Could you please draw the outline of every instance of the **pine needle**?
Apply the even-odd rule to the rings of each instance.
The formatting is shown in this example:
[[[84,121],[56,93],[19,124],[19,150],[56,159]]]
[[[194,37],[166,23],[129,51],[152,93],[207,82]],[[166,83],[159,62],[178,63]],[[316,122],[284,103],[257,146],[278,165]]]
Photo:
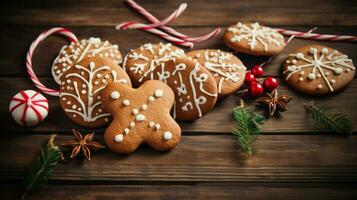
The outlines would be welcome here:
[[[24,180],[25,187],[25,191],[22,196],[21,199],[25,199],[26,195],[32,190],[37,188],[43,185],[47,184],[48,179],[49,177],[52,173],[55,167],[61,158],[62,154],[58,147],[53,144],[55,143],[53,143],[55,135],[52,135],[49,140],[47,144],[42,148],[40,154],[37,158],[30,171],[25,177]]]
[[[252,111],[248,110],[242,106],[244,103],[240,106],[235,108],[233,112],[235,121],[237,128],[233,130],[233,134],[237,139],[237,144],[240,146],[241,150],[247,153],[251,154],[255,151],[252,147],[251,145],[256,141],[256,139],[260,132],[261,126],[262,125],[264,121],[264,117],[255,113]]]
[[[317,124],[321,124],[328,128],[330,131],[335,132],[349,136],[352,134],[352,122],[348,119],[346,115],[342,114],[337,114],[331,113],[328,111],[332,108],[331,107],[327,105],[316,105],[311,101],[309,102],[305,102],[304,104],[307,109],[311,114],[312,118]]]

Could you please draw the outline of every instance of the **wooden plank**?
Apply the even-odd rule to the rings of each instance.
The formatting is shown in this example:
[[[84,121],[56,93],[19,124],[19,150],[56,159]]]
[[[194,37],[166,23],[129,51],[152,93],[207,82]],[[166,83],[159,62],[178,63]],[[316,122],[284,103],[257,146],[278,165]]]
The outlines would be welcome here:
[[[318,199],[331,200],[337,199],[352,200],[357,199],[357,193],[354,187],[349,186],[341,187],[312,187],[305,186],[294,188],[286,186],[248,186],[233,183],[225,185],[155,185],[116,185],[49,185],[44,187],[39,190],[29,194],[27,199],[47,200],[50,196],[52,200],[59,200],[70,197],[71,200],[107,199],[120,198],[121,200],[128,199],[162,199],[166,200],[181,199],[233,199],[238,199],[257,200],[283,200],[287,199],[292,200],[309,199],[314,200]],[[1,189],[0,193],[3,199],[18,199],[21,194],[22,190],[20,186],[1,185]]]
[[[319,1],[302,0],[294,1],[272,0],[268,2],[264,0],[243,0],[238,2],[234,0],[218,1],[207,1],[199,0],[190,2],[187,11],[172,24],[177,25],[228,25],[238,20],[245,21],[260,21],[265,24],[282,25],[356,25],[357,22],[356,17],[357,7],[355,1],[343,0],[337,2],[333,0]],[[2,8],[0,20],[0,25],[51,25],[55,24],[66,25],[114,25],[119,22],[142,19],[121,1],[113,0],[96,0],[89,3],[85,1],[57,0],[47,1],[10,1],[2,4]],[[169,1],[159,1],[155,2],[147,0],[143,1],[137,1],[161,20],[167,16],[183,2],[181,0]]]
[[[58,165],[51,177],[51,181],[59,182],[74,181],[93,184],[97,181],[106,181],[110,183],[132,181],[146,182],[150,181],[181,182],[218,182],[283,183],[287,182],[304,183],[357,183],[357,155],[354,151],[357,147],[357,137],[346,138],[342,137],[325,135],[315,136],[260,136],[254,146],[257,148],[257,152],[251,157],[241,153],[238,149],[235,140],[232,136],[184,136],[181,143],[172,151],[164,153],[155,151],[143,145],[136,153],[126,156],[115,154],[106,149],[93,154],[92,161],[71,160]],[[40,145],[48,139],[48,135],[29,135],[25,132],[21,135],[0,135],[0,180],[19,180],[28,169],[39,151]],[[58,136],[57,144],[72,138],[72,136]],[[103,142],[101,135],[96,137],[98,141]]]
[[[327,131],[323,127],[315,126],[313,122],[309,119],[309,116],[303,105],[304,100],[313,100],[319,103],[328,103],[333,105],[335,112],[346,114],[352,121],[354,125],[354,131],[356,131],[357,114],[354,110],[357,100],[356,96],[357,92],[357,82],[352,82],[352,84],[344,91],[334,96],[328,97],[314,98],[305,96],[288,89],[285,83],[281,83],[280,89],[280,93],[289,95],[294,98],[288,105],[289,111],[275,117],[268,119],[263,127],[262,132],[267,134],[294,133],[298,133],[303,132],[307,134],[313,134],[317,132],[323,132]],[[21,127],[14,122],[8,112],[9,99],[17,92],[24,89],[36,89],[28,79],[18,78],[0,78],[0,93],[3,94],[0,100],[0,123],[4,131],[9,132],[45,132],[54,130],[64,133],[70,134],[73,127],[79,130],[89,130],[78,126],[71,122],[65,115],[61,108],[57,97],[48,97],[50,102],[50,111],[46,121],[39,126],[30,129]],[[240,95],[232,95],[218,102],[214,109],[202,118],[191,123],[179,123],[184,133],[184,134],[197,133],[213,133],[217,134],[226,133],[230,134],[235,126],[233,122],[232,111],[239,103]],[[251,108],[263,113],[265,109],[255,107],[256,104],[253,100],[245,99]],[[53,87],[55,83],[48,85],[49,79],[40,79],[47,85]],[[102,132],[105,128],[101,128],[96,131]],[[8,91],[11,87],[11,92]]]
[[[0,35],[0,43],[9,48],[0,53],[0,77],[22,77],[27,76],[24,63],[26,53],[31,42],[37,37],[39,33],[49,27],[34,27],[22,26],[18,27],[13,26],[9,27],[5,27]],[[87,27],[79,26],[74,26],[69,28],[81,38],[88,38],[94,36],[99,36],[103,39],[109,40],[113,43],[118,44],[123,56],[132,48],[135,48],[145,43],[150,42],[155,43],[161,41],[158,37],[139,30],[120,31],[116,31],[113,26],[91,26]],[[312,44],[317,44],[326,45],[339,50],[349,55],[352,60],[357,60],[357,56],[354,43],[338,42],[322,42],[298,39],[294,39],[285,50],[276,57],[270,64],[265,67],[266,71],[266,75],[279,76],[280,72],[281,64],[286,57],[288,53],[301,46]],[[41,44],[35,52],[33,59],[33,65],[38,76],[43,77],[51,77],[51,66],[53,61],[62,45],[66,44],[65,39],[55,36],[47,39]],[[324,33],[344,34],[355,35],[356,31],[356,26],[346,27],[340,27],[333,26],[329,27],[320,27],[317,32]],[[216,48],[231,51],[224,46],[222,35],[214,39],[196,45],[194,49]],[[189,35],[196,36],[207,33],[215,27],[178,27],[179,30]],[[250,56],[238,53],[238,57],[242,59],[243,63],[249,68],[255,64],[259,64],[268,59],[267,57]],[[295,30],[304,31],[311,29],[311,26],[285,26],[281,28],[286,28]]]

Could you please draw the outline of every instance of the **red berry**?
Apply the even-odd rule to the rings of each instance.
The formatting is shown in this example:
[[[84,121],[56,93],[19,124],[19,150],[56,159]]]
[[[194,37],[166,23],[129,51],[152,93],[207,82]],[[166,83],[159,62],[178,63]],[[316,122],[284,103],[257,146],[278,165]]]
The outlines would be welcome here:
[[[264,75],[264,71],[263,68],[258,65],[256,65],[252,67],[251,72],[253,75],[258,76],[263,76]]]
[[[250,84],[248,88],[248,92],[251,97],[255,98],[259,97],[263,94],[264,90],[262,85],[261,84],[257,82],[254,82]]]
[[[245,81],[244,81],[246,85],[250,85],[251,83],[256,82],[255,76],[250,72],[248,72],[250,71],[246,72],[245,77]]]
[[[271,77],[267,77],[264,81],[263,83],[264,87],[264,88],[267,92],[271,92],[278,87],[279,83],[278,82],[275,78]]]

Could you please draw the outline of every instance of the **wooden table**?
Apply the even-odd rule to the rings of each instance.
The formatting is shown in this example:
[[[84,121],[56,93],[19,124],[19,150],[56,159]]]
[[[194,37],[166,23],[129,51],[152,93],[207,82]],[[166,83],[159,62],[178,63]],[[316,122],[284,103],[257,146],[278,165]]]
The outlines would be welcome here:
[[[180,123],[183,131],[182,141],[173,151],[166,153],[157,152],[145,146],[128,156],[117,155],[107,149],[94,154],[92,161],[70,160],[57,166],[47,186],[30,194],[29,199],[214,199],[357,199],[357,136],[348,138],[328,132],[322,127],[314,126],[303,106],[305,99],[333,105],[335,111],[346,114],[353,122],[356,133],[357,83],[355,79],[346,90],[332,97],[313,98],[296,93],[281,82],[281,92],[290,95],[294,98],[288,107],[289,111],[266,121],[261,135],[254,145],[258,151],[251,157],[241,153],[231,132],[235,126],[232,119],[232,110],[239,102],[239,95],[233,95],[223,100],[207,115],[193,123]],[[25,89],[36,89],[27,76],[24,63],[26,52],[30,44],[42,30],[55,26],[63,26],[72,30],[81,38],[97,36],[117,44],[124,55],[131,49],[147,42],[161,42],[156,36],[137,30],[117,32],[114,27],[117,23],[129,20],[145,21],[121,1],[113,0],[80,1],[64,0],[38,1],[33,0],[21,1],[1,2],[0,22],[2,29],[0,36],[2,47],[0,55],[0,113],[1,123],[0,146],[0,189],[1,199],[17,199],[22,191],[21,178],[30,167],[44,142],[48,139],[50,134],[58,134],[57,144],[71,138],[71,129],[76,128],[84,133],[92,130],[74,125],[65,115],[60,107],[57,98],[47,96],[50,102],[50,113],[44,123],[34,128],[23,128],[16,124],[11,118],[8,112],[9,98],[19,91]],[[349,0],[301,0],[291,1],[287,0],[207,1],[188,1],[188,9],[171,25],[179,30],[193,36],[204,34],[218,26],[225,27],[238,21],[256,21],[269,26],[305,31],[317,26],[319,33],[327,33],[357,35],[357,2]],[[59,37],[51,37],[41,44],[34,56],[35,71],[43,82],[52,87],[57,87],[50,74],[50,66],[60,47],[67,42]],[[322,44],[335,48],[347,54],[357,63],[356,44],[341,42],[322,42],[294,39],[292,43],[265,68],[267,76],[279,77],[281,64],[289,52],[300,46],[308,44]],[[165,17],[178,7],[181,1],[148,1],[137,1],[161,19]],[[197,45],[194,49],[209,48],[226,49],[221,36]],[[256,57],[238,54],[248,68],[267,59]],[[103,128],[96,130],[96,138],[103,143]],[[250,102],[250,107],[254,108],[255,102]]]

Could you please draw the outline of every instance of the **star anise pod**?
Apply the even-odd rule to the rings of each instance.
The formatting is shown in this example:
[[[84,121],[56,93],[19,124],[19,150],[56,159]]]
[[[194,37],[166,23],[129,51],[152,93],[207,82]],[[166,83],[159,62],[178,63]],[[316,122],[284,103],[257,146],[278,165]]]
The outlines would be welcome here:
[[[66,142],[61,145],[71,147],[73,148],[71,153],[70,158],[75,158],[81,151],[83,155],[87,160],[91,160],[91,151],[96,151],[101,149],[105,147],[99,143],[92,141],[94,137],[94,133],[87,134],[83,137],[79,131],[72,129],[74,130],[72,130],[75,137],[75,140],[71,140]]]
[[[286,95],[283,95],[279,96],[276,88],[274,91],[270,93],[266,93],[266,95],[256,100],[259,104],[264,106],[268,107],[270,116],[272,116],[278,111],[282,112],[287,111],[287,104],[292,98]]]

